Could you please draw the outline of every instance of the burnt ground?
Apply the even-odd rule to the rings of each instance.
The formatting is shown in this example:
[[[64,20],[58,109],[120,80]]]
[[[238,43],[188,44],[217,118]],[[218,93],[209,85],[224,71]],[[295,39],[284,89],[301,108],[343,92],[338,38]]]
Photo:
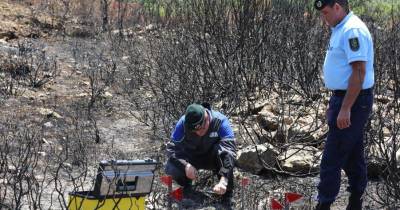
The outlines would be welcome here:
[[[60,68],[58,75],[50,82],[39,88],[22,87],[20,94],[1,99],[0,117],[2,122],[17,121],[25,126],[36,125],[45,127],[44,138],[48,141],[57,144],[57,139],[69,131],[61,131],[65,125],[71,124],[72,118],[71,110],[74,105],[87,102],[88,86],[88,79],[75,67],[76,63],[72,55],[72,45],[77,42],[92,42],[86,38],[80,38],[62,37],[40,32],[40,38],[32,38],[30,31],[32,25],[29,18],[29,12],[24,5],[0,1],[0,8],[1,19],[0,24],[0,32],[12,34],[3,37],[2,45],[15,46],[22,40],[28,40],[43,47],[50,55],[55,56]],[[135,116],[135,112],[126,99],[117,89],[109,88],[112,97],[104,99],[104,108],[96,110],[96,121],[99,133],[100,142],[97,146],[101,152],[95,155],[91,161],[93,169],[100,160],[109,158],[122,159],[134,159],[153,158],[163,162],[163,139],[159,139],[153,135],[151,127],[140,122]],[[278,176],[266,173],[260,176],[236,169],[235,175],[236,185],[240,182],[241,177],[250,177],[251,181],[249,186],[243,188],[237,185],[234,195],[235,205],[234,209],[263,209],[267,204],[266,197],[280,198],[283,192],[297,192],[304,195],[302,202],[293,209],[309,209],[316,204],[314,199],[318,177],[307,177],[303,178]],[[200,193],[190,202],[185,199],[183,203],[177,202],[173,203],[174,208],[189,209],[222,209],[218,196],[208,193],[216,179],[206,172],[200,172],[201,178],[195,184],[195,189]],[[148,209],[166,209],[166,188],[160,183],[159,178],[163,173],[162,167],[158,168],[154,181],[153,193],[148,196]],[[373,186],[376,182],[370,181],[364,205],[365,209],[378,209],[378,204],[373,201],[375,195]],[[340,194],[332,209],[345,209],[347,195],[345,191],[346,185],[345,179],[343,179]],[[39,113],[38,109],[43,107],[51,109],[64,117],[60,119],[49,118]],[[58,202],[53,195],[45,194],[48,201]],[[50,209],[60,209],[56,203]],[[50,121],[52,126],[44,126]],[[94,141],[88,144],[96,144]]]
[[[136,159],[151,158],[158,159],[163,163],[163,141],[154,137],[150,127],[140,122],[131,113],[131,108],[123,97],[113,92],[113,99],[107,102],[110,109],[102,110],[97,115],[97,124],[100,134],[101,142],[99,146],[109,154],[97,155],[97,162],[111,157],[117,159]],[[51,107],[57,111],[63,112],[63,103],[69,104],[76,100],[80,94],[88,92],[84,83],[85,78],[70,67],[73,66],[72,58],[65,50],[65,41],[34,40],[46,44],[48,51],[57,54],[62,69],[60,75],[42,89],[26,90],[23,95],[16,98],[12,97],[4,101],[2,118],[7,118],[7,114],[14,113],[10,117],[15,116],[16,112],[22,119],[29,115],[31,123],[37,123],[44,124],[48,121],[37,114],[37,107]],[[243,204],[245,209],[252,209],[267,205],[265,197],[273,197],[278,198],[282,196],[282,192],[298,192],[305,196],[303,200],[295,209],[310,209],[309,207],[315,205],[315,193],[318,177],[308,177],[302,178],[274,176],[267,173],[260,176],[255,175],[236,169],[236,184],[240,183],[240,177],[246,176],[251,178],[251,183],[247,188],[236,187],[234,197],[236,209],[240,209]],[[219,209],[224,208],[219,202],[219,197],[209,193],[212,186],[211,178],[214,182],[218,181],[207,173],[203,172],[205,178],[200,180],[195,184],[195,188],[199,194],[192,202],[184,199],[183,203],[177,202],[173,207],[187,209]],[[162,166],[157,172],[153,188],[154,194],[150,195],[148,207],[157,209],[166,207],[166,188],[160,183],[159,178],[163,173]],[[346,183],[344,178],[339,196],[332,209],[344,209],[347,201]],[[369,186],[364,209],[377,209],[377,205],[370,197],[375,189],[372,181]],[[54,138],[51,131],[46,138],[50,141]],[[61,129],[62,123],[56,126]]]

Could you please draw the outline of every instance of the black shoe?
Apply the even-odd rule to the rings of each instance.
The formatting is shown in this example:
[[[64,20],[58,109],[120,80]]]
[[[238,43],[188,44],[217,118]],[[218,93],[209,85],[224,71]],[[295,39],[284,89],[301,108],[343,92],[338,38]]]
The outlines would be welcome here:
[[[346,210],[361,210],[362,208],[362,204],[363,200],[362,197],[362,193],[361,195],[359,194],[354,194],[352,193],[349,198],[349,202],[346,208]]]
[[[186,198],[190,199],[191,198],[195,196],[195,191],[193,189],[192,185],[186,185],[188,186],[184,186],[183,189],[183,197]]]
[[[221,203],[224,208],[224,209],[231,210],[229,209],[234,209],[235,205],[235,203],[233,197],[233,192],[231,191],[227,191],[223,196],[222,194]]]
[[[181,208],[187,209],[195,206],[196,204],[195,197],[196,199],[196,193],[193,189],[191,185],[188,185],[183,187],[183,198],[180,204],[183,207]]]
[[[315,208],[315,210],[330,210],[331,203],[321,203],[319,202]]]

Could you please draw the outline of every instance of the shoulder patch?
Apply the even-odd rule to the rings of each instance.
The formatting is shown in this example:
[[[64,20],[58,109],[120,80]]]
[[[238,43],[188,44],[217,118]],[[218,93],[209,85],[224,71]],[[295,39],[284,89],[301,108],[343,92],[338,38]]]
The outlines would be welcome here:
[[[214,138],[214,137],[218,137],[218,133],[216,132],[211,132],[209,136],[209,137]]]
[[[355,38],[350,38],[349,40],[349,44],[352,51],[358,51],[360,47],[359,41],[357,37]]]

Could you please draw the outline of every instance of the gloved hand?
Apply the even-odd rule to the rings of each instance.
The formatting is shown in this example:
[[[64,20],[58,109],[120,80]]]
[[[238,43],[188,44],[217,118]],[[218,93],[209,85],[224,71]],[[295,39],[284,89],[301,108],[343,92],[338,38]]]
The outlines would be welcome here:
[[[213,191],[218,194],[221,195],[225,194],[225,193],[227,189],[227,180],[228,182],[227,178],[226,178],[222,176],[218,184],[217,184],[213,187]]]
[[[185,170],[186,175],[189,179],[194,180],[196,177],[197,171],[195,167],[193,167],[189,162],[187,165],[186,163]]]

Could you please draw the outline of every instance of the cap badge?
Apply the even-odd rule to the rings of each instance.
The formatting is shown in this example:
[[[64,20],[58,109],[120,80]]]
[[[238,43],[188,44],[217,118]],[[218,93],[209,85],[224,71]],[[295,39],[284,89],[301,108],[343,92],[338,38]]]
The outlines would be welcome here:
[[[323,7],[322,6],[322,1],[320,0],[321,1],[317,1],[316,6],[319,8]]]

